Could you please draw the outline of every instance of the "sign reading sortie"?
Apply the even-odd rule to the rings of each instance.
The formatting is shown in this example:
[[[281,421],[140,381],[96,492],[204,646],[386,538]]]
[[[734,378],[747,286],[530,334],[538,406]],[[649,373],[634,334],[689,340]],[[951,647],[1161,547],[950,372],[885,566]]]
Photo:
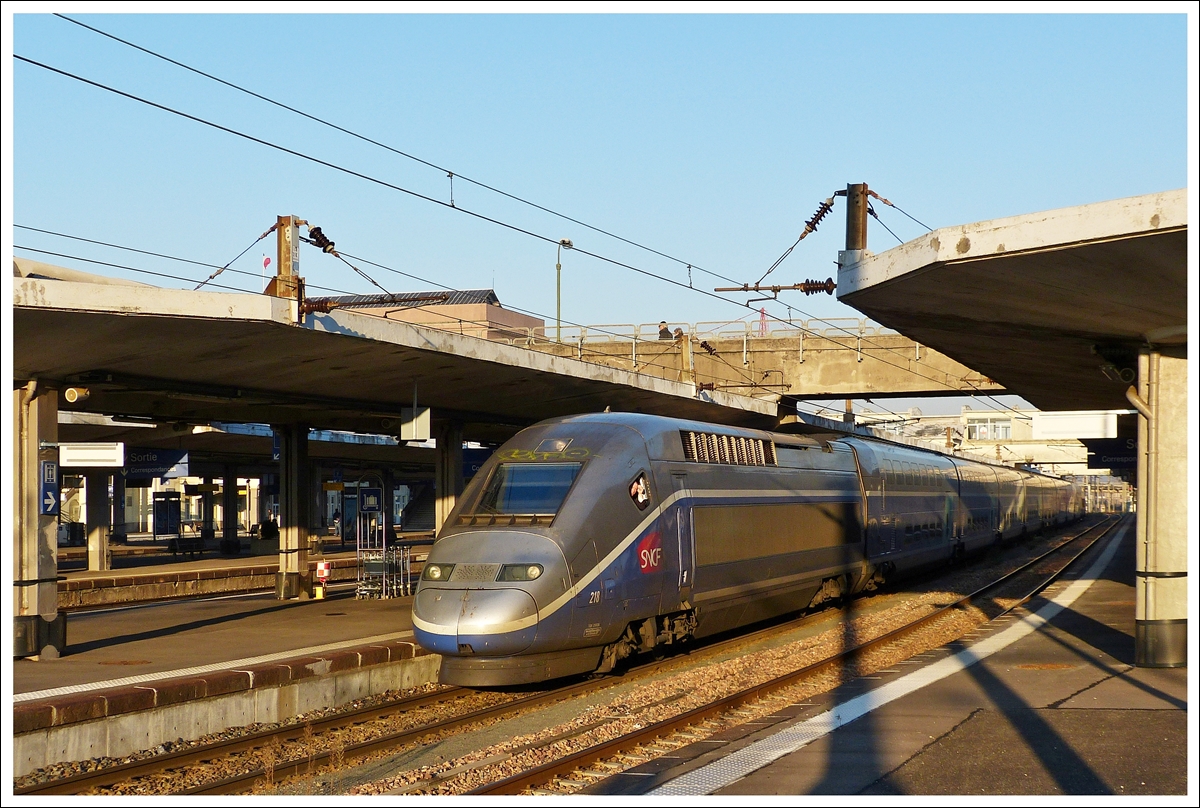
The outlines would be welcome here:
[[[130,478],[145,478],[149,477],[170,478],[189,476],[189,459],[188,452],[184,450],[130,448],[126,451],[125,462],[125,477]]]

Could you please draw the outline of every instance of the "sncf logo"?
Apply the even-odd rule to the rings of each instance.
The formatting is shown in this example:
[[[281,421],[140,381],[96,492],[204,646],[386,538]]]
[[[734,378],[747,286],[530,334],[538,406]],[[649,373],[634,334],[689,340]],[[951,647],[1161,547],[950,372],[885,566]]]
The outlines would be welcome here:
[[[637,544],[637,556],[640,569],[643,574],[654,573],[660,571],[662,563],[662,556],[661,537],[659,532],[655,531],[648,534]]]

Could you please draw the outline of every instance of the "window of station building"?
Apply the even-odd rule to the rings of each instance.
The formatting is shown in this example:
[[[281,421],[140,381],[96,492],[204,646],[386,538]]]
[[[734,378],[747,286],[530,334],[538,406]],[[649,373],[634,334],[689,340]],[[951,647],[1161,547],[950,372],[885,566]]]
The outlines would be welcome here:
[[[967,439],[972,440],[1006,440],[1011,439],[1011,419],[1004,417],[968,417],[967,422]]]

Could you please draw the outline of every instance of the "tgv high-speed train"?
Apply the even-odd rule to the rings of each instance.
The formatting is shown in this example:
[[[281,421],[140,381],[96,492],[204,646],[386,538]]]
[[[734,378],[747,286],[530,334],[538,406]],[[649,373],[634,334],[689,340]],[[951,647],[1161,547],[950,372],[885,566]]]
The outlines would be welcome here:
[[[533,682],[592,671],[608,672],[625,656],[705,636],[877,587],[886,579],[939,563],[1082,514],[1082,499],[1073,485],[1060,479],[850,435],[786,435],[647,415],[606,413],[552,419],[524,430],[498,449],[469,484],[432,547],[413,602],[413,626],[419,644],[443,656],[440,680],[451,685],[492,686]]]

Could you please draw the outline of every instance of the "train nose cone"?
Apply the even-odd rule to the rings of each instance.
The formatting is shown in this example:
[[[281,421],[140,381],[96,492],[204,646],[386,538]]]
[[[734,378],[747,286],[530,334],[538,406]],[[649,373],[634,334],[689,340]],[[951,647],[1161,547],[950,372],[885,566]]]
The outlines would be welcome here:
[[[516,654],[528,649],[536,635],[538,619],[536,603],[528,593],[517,589],[481,590],[422,589],[416,596],[413,609],[413,623],[419,642],[428,649],[441,654],[460,655],[482,654],[492,656]]]

